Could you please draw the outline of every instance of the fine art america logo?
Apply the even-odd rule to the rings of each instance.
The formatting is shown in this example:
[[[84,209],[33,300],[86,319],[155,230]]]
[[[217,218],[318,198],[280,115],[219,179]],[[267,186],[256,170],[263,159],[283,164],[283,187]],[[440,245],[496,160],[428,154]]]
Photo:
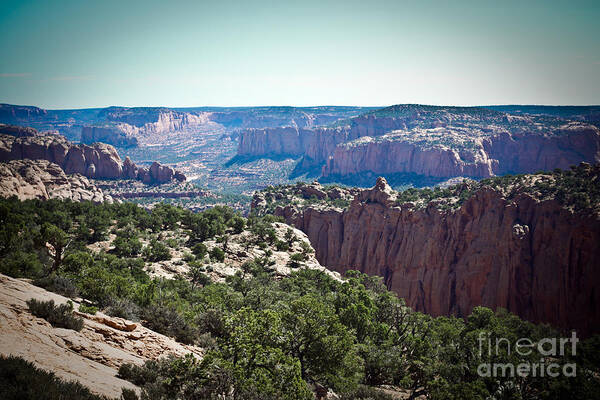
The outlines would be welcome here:
[[[568,355],[575,356],[578,339],[574,331],[570,338],[545,338],[535,342],[528,338],[520,338],[513,343],[508,338],[491,338],[489,334],[482,332],[479,336],[479,358],[501,358],[505,356],[514,357],[520,361],[515,363],[510,362],[498,363],[491,362],[487,363],[481,363],[478,367],[477,371],[480,377],[557,377],[561,374],[566,377],[576,377],[576,363],[561,363],[555,362],[563,356]]]

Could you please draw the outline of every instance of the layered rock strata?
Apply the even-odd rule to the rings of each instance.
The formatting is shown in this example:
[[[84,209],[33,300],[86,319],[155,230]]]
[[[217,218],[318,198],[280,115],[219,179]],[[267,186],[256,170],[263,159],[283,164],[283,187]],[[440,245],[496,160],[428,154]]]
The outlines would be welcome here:
[[[0,197],[8,197],[17,196],[20,200],[35,199],[41,199],[45,200],[53,198],[60,199],[69,199],[73,201],[80,201],[107,202],[112,203],[113,199],[110,195],[106,195],[85,177],[79,174],[66,175],[60,166],[45,160],[12,160],[0,164]]]
[[[254,197],[253,210],[261,212],[271,200],[277,205],[272,211],[307,234],[321,264],[339,272],[355,268],[369,274],[383,276],[387,285],[415,309],[437,316],[451,314],[467,316],[476,305],[507,309],[523,318],[567,329],[575,328],[582,334],[600,332],[600,291],[600,216],[595,212],[574,212],[553,199],[540,200],[530,193],[519,193],[509,198],[500,190],[483,186],[456,208],[439,208],[435,200],[418,208],[414,203],[398,204],[395,194],[381,177],[374,188],[350,192],[336,187],[337,197],[353,199],[348,206],[339,207],[306,200],[291,200],[275,188]],[[309,185],[328,196],[330,202],[332,197],[319,185]],[[299,197],[318,199],[315,193]]]
[[[92,146],[84,145],[74,145],[63,137],[51,134],[16,138],[8,135],[0,135],[0,161],[27,159],[41,160],[47,160],[60,166],[66,174],[80,174],[89,178],[102,179],[137,179],[149,184],[165,183],[175,179],[182,181],[185,180],[185,176],[170,167],[154,163],[148,168],[138,168],[128,157],[123,162],[114,147],[103,143],[96,143]]]
[[[334,127],[306,128],[289,127],[285,128],[248,129],[240,133],[237,155],[254,157],[280,155],[303,156],[298,169],[321,168],[321,176],[325,178],[352,176],[367,172],[384,175],[407,173],[442,178],[465,176],[480,178],[509,173],[523,173],[564,168],[583,161],[592,163],[600,161],[600,129],[588,123],[549,116],[517,115],[476,107],[446,107],[411,105],[399,105],[367,113],[349,120]]]
[[[118,127],[104,127],[84,126],[82,129],[80,142],[86,144],[92,144],[97,142],[101,142],[113,145],[119,147],[134,147],[138,145],[138,141],[136,137],[128,134]]]

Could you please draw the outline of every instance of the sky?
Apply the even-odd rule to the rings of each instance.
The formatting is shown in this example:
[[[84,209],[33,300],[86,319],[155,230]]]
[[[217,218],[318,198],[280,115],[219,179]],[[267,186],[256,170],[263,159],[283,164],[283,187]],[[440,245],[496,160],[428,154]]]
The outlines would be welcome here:
[[[600,1],[429,1],[371,0],[321,1],[221,1],[1,0],[0,5],[0,102],[36,106],[52,109],[115,106],[189,106],[332,105],[381,106],[404,103],[452,105],[527,104],[600,104]]]

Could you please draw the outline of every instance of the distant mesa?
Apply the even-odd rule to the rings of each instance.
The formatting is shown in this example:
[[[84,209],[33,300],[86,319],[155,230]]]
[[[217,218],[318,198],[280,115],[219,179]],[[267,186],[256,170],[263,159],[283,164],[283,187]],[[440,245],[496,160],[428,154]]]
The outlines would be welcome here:
[[[357,115],[372,108],[366,107],[334,107],[328,106],[314,107],[213,107],[178,108],[154,107],[113,107],[90,109],[60,110],[45,110],[38,107],[0,104],[0,123],[31,126],[40,130],[56,130],[71,140],[89,144],[99,141],[119,147],[127,147],[139,145],[141,140],[155,135],[191,131],[202,131],[206,129],[234,131],[240,129],[291,126],[304,128],[328,125],[342,119]]]
[[[526,106],[460,107],[402,104],[383,108],[353,107],[206,107],[184,108],[148,107],[114,107],[73,110],[48,110],[26,106],[0,105],[0,123],[24,125],[43,131],[57,131],[71,140],[90,145],[100,142],[121,148],[134,147],[164,149],[173,157],[185,156],[196,157],[204,163],[206,155],[215,151],[219,163],[224,157],[225,169],[233,164],[251,163],[265,157],[276,163],[286,159],[297,159],[293,172],[286,172],[283,180],[303,176],[316,177],[322,182],[337,182],[361,186],[380,175],[386,177],[391,185],[411,184],[421,186],[433,184],[457,177],[483,178],[508,174],[525,173],[562,168],[581,162],[600,162],[600,106]],[[265,175],[257,172],[256,178],[244,178],[260,186]],[[214,136],[222,135],[227,145],[218,149]],[[143,170],[140,180],[150,181],[149,175]],[[99,167],[95,164],[88,174],[97,174]],[[237,144],[237,155],[232,158],[231,149]],[[190,167],[196,175],[200,167],[195,165]]]
[[[592,163],[600,161],[600,129],[595,125],[600,119],[600,107],[583,107],[557,110],[550,107],[525,108],[530,112],[548,113],[535,115],[512,109],[516,114],[480,107],[455,107],[412,105],[397,105],[377,110],[373,110],[356,117],[340,121],[328,127],[284,127],[244,130],[239,134],[238,156],[271,157],[282,153],[302,158],[295,171],[297,175],[316,170],[323,181],[346,180],[350,183],[364,174],[384,175],[409,174],[424,177],[447,178],[462,176],[481,178],[512,173],[523,173],[564,168],[583,161]]]
[[[4,104],[0,104],[0,122],[11,124],[17,124],[21,122],[43,119],[48,117],[48,113],[47,110],[32,106],[23,106]]]

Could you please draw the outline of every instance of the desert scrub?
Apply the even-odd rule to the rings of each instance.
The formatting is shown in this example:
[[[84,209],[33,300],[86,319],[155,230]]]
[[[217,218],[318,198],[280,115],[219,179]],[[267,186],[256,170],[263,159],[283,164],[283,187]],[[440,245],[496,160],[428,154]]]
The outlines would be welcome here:
[[[185,344],[193,344],[197,335],[196,329],[186,321],[182,315],[173,307],[157,305],[145,309],[143,315],[144,320],[143,325],[152,330],[174,338],[178,341]]]
[[[171,254],[169,248],[164,244],[156,239],[152,239],[147,247],[144,248],[143,255],[146,260],[153,262],[171,260]]]
[[[53,399],[70,400],[109,400],[106,397],[93,394],[86,387],[75,381],[66,381],[56,376],[53,372],[48,372],[38,368],[32,363],[21,358],[12,356],[0,356],[0,398],[7,400],[49,400]]]
[[[79,293],[77,288],[75,285],[69,278],[61,276],[54,275],[50,275],[45,277],[34,280],[33,283],[35,285],[43,288],[49,291],[60,294],[66,297],[75,298]]]
[[[103,311],[108,315],[115,317],[123,318],[128,320],[135,321],[139,321],[139,316],[141,312],[140,307],[128,298],[112,298],[108,307]]]
[[[90,314],[91,315],[95,315],[98,310],[98,308],[94,306],[84,304],[80,304],[78,311],[82,313]]]
[[[224,262],[225,256],[225,252],[221,249],[217,247],[214,247],[210,252],[210,256],[211,260],[212,260],[220,262]]]
[[[53,326],[80,331],[83,327],[83,319],[73,315],[73,303],[70,301],[64,304],[56,305],[53,300],[45,301],[39,301],[32,298],[26,302],[31,313],[37,317],[45,319]]]

